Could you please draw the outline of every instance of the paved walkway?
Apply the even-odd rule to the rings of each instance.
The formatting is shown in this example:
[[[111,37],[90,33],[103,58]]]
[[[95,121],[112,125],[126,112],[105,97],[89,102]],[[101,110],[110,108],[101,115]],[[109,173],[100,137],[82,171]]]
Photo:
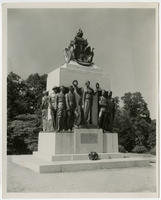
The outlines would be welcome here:
[[[56,192],[58,193],[69,192],[73,193],[78,192],[92,192],[90,193],[99,192],[114,192],[112,193],[119,192],[156,192],[156,187],[155,164],[150,165],[152,166],[137,168],[109,169],[91,171],[87,171],[67,173],[43,174],[39,174],[34,172],[30,170],[19,166],[11,162],[11,158],[9,156],[8,161],[7,184],[7,188],[8,192]]]

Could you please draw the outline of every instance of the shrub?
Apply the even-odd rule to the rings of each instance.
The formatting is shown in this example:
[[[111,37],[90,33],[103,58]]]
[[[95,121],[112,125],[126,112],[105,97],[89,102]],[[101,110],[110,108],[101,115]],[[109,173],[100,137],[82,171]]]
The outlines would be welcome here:
[[[156,120],[152,120],[151,122],[151,126],[150,127],[148,141],[147,141],[149,149],[153,149],[156,145]]]
[[[38,136],[38,134],[41,130],[41,118],[38,117],[40,116],[33,114],[34,115],[29,114],[26,114],[22,115],[16,116],[15,120],[11,121],[13,122],[8,123],[7,136],[7,154],[29,154],[36,150],[37,150]]]
[[[22,114],[20,115],[19,115],[15,117],[14,116],[14,120],[28,121],[35,120],[38,116],[35,114]]]
[[[146,153],[148,151],[146,147],[142,145],[136,145],[132,151],[134,153]]]
[[[156,146],[154,147],[150,150],[150,152],[152,155],[156,155]]]
[[[126,153],[129,152],[125,149],[123,145],[119,145],[119,152],[124,153]]]

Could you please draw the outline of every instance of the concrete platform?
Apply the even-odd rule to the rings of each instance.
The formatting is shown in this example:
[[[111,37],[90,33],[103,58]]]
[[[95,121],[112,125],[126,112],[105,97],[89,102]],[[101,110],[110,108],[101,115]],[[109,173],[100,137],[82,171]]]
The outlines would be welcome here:
[[[48,154],[43,154],[39,152],[33,152],[33,156],[34,156],[40,159],[47,161],[64,161],[81,160],[88,160],[89,158],[88,159],[88,154],[58,154],[54,155]],[[149,154],[145,154],[129,153],[99,153],[99,158],[101,159],[105,159],[122,158],[139,157],[149,157]]]
[[[145,158],[140,157],[122,158],[104,159],[95,161],[87,160],[59,161],[54,161],[54,162],[42,160],[34,156],[30,155],[21,155],[19,156],[12,156],[12,161],[17,164],[24,167],[31,169],[36,172],[41,173],[49,173],[66,172],[70,172],[86,170],[108,169],[119,168],[138,167],[144,167],[150,165],[150,159],[145,157]]]
[[[33,156],[34,156],[40,159],[48,161],[64,161],[81,160],[88,160],[89,158],[88,159],[88,154],[58,154],[54,155],[48,154],[43,154],[38,151],[39,152],[33,152]],[[104,159],[121,158],[125,158],[130,157],[130,154],[120,153],[99,153],[99,157],[100,159]]]

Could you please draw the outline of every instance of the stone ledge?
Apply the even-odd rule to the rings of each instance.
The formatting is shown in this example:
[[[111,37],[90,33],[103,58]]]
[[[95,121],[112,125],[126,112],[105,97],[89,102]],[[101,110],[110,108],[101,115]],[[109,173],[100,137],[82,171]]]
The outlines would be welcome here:
[[[89,158],[88,159],[88,154],[58,154],[56,155],[44,154],[37,152],[33,152],[33,156],[34,156],[41,159],[48,161],[64,161],[81,160],[88,160]],[[107,159],[122,158],[126,158],[130,157],[130,155],[122,153],[98,153],[100,159]]]
[[[48,162],[37,158],[36,160],[34,156],[26,156],[22,155],[20,156],[12,156],[12,161],[17,164],[23,167],[25,167],[34,170],[35,172],[42,173],[47,173],[66,172],[70,172],[86,170],[106,169],[117,168],[140,167],[143,167],[151,165],[150,164],[149,158],[123,158],[111,159],[107,159],[94,161],[88,160],[84,161],[62,161]]]

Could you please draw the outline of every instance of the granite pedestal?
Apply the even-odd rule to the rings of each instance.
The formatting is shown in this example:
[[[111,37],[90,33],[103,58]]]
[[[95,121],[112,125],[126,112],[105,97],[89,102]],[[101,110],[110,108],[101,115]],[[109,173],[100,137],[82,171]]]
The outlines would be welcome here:
[[[73,61],[70,61],[70,63],[66,63],[63,65],[48,73],[47,82],[47,89],[49,92],[50,93],[51,92],[53,87],[55,86],[59,86],[63,85],[67,87],[68,87],[72,84],[73,80],[77,80],[79,84],[79,87],[85,87],[85,82],[89,80],[93,89],[95,89],[97,81],[100,85],[100,87],[106,90],[110,90],[111,86],[110,87],[110,82],[109,75],[104,72],[101,68],[95,65],[93,65],[89,67],[80,65],[77,63]]]
[[[51,132],[41,132],[39,133],[38,146],[38,155],[43,155],[52,156],[60,154],[66,155],[71,154],[89,154],[89,152],[94,151],[98,153],[118,153],[118,141],[117,134],[115,133],[103,133],[102,129],[74,129],[74,132],[65,132],[61,133]]]

